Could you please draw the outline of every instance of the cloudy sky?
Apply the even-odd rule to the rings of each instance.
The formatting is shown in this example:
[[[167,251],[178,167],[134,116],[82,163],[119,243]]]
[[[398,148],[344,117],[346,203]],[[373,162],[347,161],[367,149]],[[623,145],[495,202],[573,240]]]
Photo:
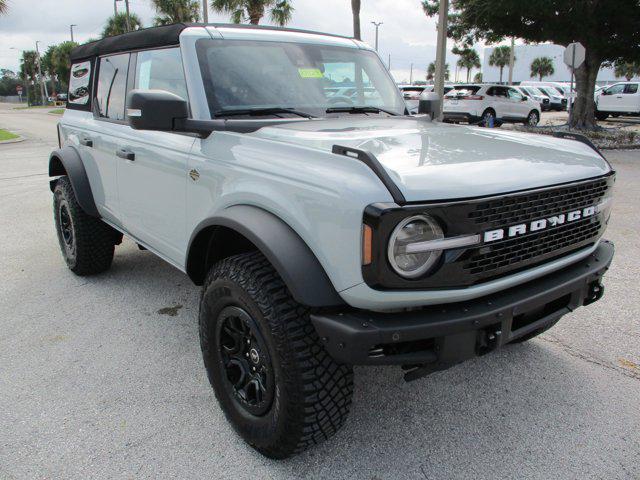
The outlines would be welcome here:
[[[49,45],[70,39],[69,24],[75,24],[74,33],[76,41],[82,42],[99,36],[106,19],[113,14],[114,0],[9,0],[9,15],[0,17],[0,68],[18,69],[18,57],[23,49],[35,49],[35,43],[38,39],[42,50]],[[397,81],[409,80],[411,62],[414,64],[414,79],[424,79],[427,64],[435,59],[436,30],[435,19],[427,18],[422,12],[420,0],[362,0],[361,18],[363,34],[363,40],[373,45],[375,41],[375,27],[369,22],[376,21],[385,22],[380,28],[380,54],[386,62],[391,54],[391,70]],[[295,8],[292,21],[288,26],[346,35],[353,35],[350,0],[291,0]],[[150,0],[130,0],[130,10],[140,16],[145,26],[151,26],[154,15]],[[210,11],[210,22],[228,22],[228,16],[216,14]],[[449,63],[454,74],[455,58],[450,53]],[[124,1],[118,1],[118,8],[124,10]],[[478,47],[478,53],[482,56],[482,49]]]

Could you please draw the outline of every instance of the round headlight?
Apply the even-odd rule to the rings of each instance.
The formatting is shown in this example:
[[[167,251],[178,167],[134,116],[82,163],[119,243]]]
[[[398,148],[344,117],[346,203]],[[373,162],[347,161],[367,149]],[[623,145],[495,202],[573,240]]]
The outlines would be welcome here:
[[[388,248],[388,256],[390,264],[398,274],[406,278],[415,278],[424,274],[434,265],[441,255],[441,250],[412,253],[407,253],[407,245],[433,240],[442,239],[444,235],[441,228],[436,221],[426,215],[417,215],[405,219],[398,224],[391,235]]]

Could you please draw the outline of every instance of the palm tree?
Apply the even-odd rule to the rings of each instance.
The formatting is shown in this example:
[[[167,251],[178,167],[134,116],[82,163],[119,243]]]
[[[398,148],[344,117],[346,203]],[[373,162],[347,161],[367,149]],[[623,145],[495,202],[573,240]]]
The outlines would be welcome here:
[[[457,63],[458,67],[467,69],[467,83],[471,82],[470,81],[472,68],[481,68],[480,60],[479,56],[475,49],[466,47],[461,49],[457,47],[452,48],[452,53],[459,56]]]
[[[55,45],[50,45],[41,59],[42,63],[41,64],[42,70],[45,75],[49,76],[50,84],[50,95],[55,98],[56,94],[56,73],[55,69],[54,60],[55,53],[57,46]]]
[[[8,5],[7,0],[0,0],[0,15],[3,15],[8,13]]]
[[[427,70],[427,74],[426,78],[428,81],[432,81],[434,79],[436,67],[435,62],[431,62],[428,66]],[[450,75],[449,64],[445,62],[445,73],[444,75],[446,80],[449,80]]]
[[[284,26],[291,20],[294,9],[289,0],[211,0],[211,7],[216,11],[222,13],[229,13],[233,22],[238,23],[248,20],[250,24],[258,25],[260,21],[264,16],[267,9],[270,9],[270,20],[274,23],[280,26]]]
[[[505,66],[509,65],[510,61],[511,51],[511,47],[507,46],[497,46],[492,52],[489,58],[489,65],[499,67],[500,75],[500,83],[502,83],[503,75],[503,70]],[[515,63],[515,56],[514,61]]]
[[[108,18],[102,33],[102,38],[122,34],[127,32],[127,14],[123,12],[124,13],[118,13]],[[142,27],[142,23],[139,17],[135,14],[130,14],[130,21],[131,29],[135,30]]]
[[[351,0],[352,11],[353,17],[353,24],[354,38],[361,40],[360,12],[361,4],[361,0]]]
[[[70,54],[73,49],[79,45],[76,42],[66,41],[56,46],[56,48],[53,57],[53,67],[58,78],[58,81],[61,86],[68,86],[68,82],[71,68]]]
[[[542,78],[546,76],[553,75],[555,71],[552,58],[547,57],[539,57],[534,59],[530,67],[530,76],[533,77],[538,76],[540,81],[542,81]]]
[[[617,61],[614,65],[614,73],[616,77],[624,77],[627,81],[631,81],[634,76],[640,75],[640,62],[623,62]]]
[[[154,25],[166,25],[174,23],[187,22],[185,23],[197,22],[199,18],[200,5],[198,1],[194,0],[152,0],[152,3],[158,15],[154,20]]]
[[[28,51],[24,51],[21,58],[19,76],[25,83],[27,90],[27,105],[39,104],[41,102],[39,89],[33,88],[36,81],[38,68],[37,70],[38,54],[33,50]]]

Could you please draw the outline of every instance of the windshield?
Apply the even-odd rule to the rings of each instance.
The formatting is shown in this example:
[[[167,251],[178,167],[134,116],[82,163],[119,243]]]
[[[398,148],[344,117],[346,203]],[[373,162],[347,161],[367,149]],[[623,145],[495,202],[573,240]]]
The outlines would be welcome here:
[[[375,53],[357,48],[326,46],[322,45],[263,41],[202,39],[197,42],[197,51],[208,102],[212,116],[223,116],[234,110],[239,111],[271,109],[274,116],[288,116],[292,114],[278,110],[289,109],[312,116],[327,116],[327,109],[337,109],[341,111],[330,115],[346,115],[350,107],[365,107],[369,115],[377,108],[400,115],[404,114],[405,104],[395,84]]]

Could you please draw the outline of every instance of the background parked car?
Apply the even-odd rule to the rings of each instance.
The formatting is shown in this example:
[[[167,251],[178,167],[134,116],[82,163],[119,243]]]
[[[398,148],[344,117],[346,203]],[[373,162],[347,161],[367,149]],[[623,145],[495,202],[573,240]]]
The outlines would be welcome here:
[[[528,96],[539,103],[542,111],[548,111],[550,108],[550,100],[548,96],[543,93],[535,87],[520,86],[516,87],[524,96]]]
[[[566,110],[567,106],[567,99],[562,96],[555,88],[548,86],[538,86],[537,88],[549,97],[551,110],[561,111]]]
[[[400,85],[399,88],[410,112],[417,109],[421,93],[427,89],[433,90],[433,85]]]
[[[608,116],[629,115],[635,116],[640,115],[640,93],[639,82],[620,82],[608,87],[604,88],[596,98],[596,118],[599,120],[605,120]]]
[[[516,88],[508,86],[487,84],[469,84],[467,85],[454,85],[452,90],[447,93],[444,98],[443,111],[445,121],[476,123],[483,125],[499,124],[505,122],[515,123],[519,122],[536,126],[540,119],[541,111],[539,103],[523,95]]]

